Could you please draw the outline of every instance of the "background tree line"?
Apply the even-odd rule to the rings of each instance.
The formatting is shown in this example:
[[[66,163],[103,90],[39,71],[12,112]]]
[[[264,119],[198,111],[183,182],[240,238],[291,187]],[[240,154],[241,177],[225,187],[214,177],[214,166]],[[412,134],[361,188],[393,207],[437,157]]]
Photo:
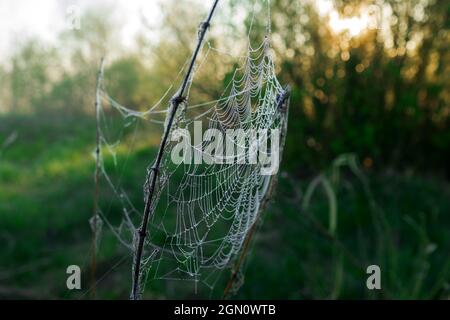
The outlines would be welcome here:
[[[286,165],[293,170],[302,171],[321,169],[338,155],[347,152],[356,152],[366,167],[408,169],[449,174],[448,164],[450,159],[449,100],[449,18],[450,6],[444,1],[423,0],[405,1],[334,1],[334,6],[342,19],[368,13],[371,22],[355,35],[349,30],[335,31],[329,24],[328,17],[321,15],[313,1],[297,1],[275,0],[272,4],[272,38],[281,80],[293,87]],[[191,50],[198,22],[204,9],[186,2],[169,1],[163,5],[164,16],[159,33],[159,42],[150,41],[146,36],[147,26],[144,20],[142,31],[133,50],[123,50],[113,36],[120,26],[115,23],[111,8],[93,9],[83,14],[81,31],[67,31],[60,35],[58,45],[50,47],[36,39],[26,40],[0,68],[1,93],[0,104],[2,112],[21,114],[42,112],[51,110],[68,114],[91,113],[95,74],[100,58],[106,55],[109,62],[106,72],[109,92],[123,104],[137,109],[149,106],[161,96],[173,81]],[[247,30],[253,19],[251,37],[255,43],[264,37],[266,10],[263,4],[251,1],[233,1],[224,7],[214,26],[223,32],[214,34],[210,42],[229,49],[246,40],[229,17],[247,11],[244,25]],[[227,79],[227,70],[234,65],[222,55],[211,56],[195,83],[193,99],[213,100],[219,94]]]

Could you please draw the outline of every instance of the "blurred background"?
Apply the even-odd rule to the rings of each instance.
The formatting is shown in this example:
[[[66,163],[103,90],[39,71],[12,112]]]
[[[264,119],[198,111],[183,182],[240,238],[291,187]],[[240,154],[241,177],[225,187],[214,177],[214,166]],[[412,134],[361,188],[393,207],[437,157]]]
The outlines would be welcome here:
[[[270,4],[273,48],[279,82],[291,84],[292,92],[287,142],[276,194],[264,214],[244,269],[243,284],[235,298],[276,299],[446,299],[450,298],[450,32],[450,5],[447,1],[427,0],[298,1],[272,0]],[[96,76],[101,57],[106,57],[105,82],[109,93],[122,104],[137,110],[143,110],[156,103],[173,82],[194,47],[198,28],[212,1],[120,1],[46,0],[35,3],[19,0],[5,0],[0,5],[0,297],[29,299],[44,298],[93,298],[88,268],[92,233],[88,223],[93,211],[95,127],[94,101]],[[208,38],[208,46],[227,54],[211,54],[196,77],[191,93],[192,101],[209,101],[217,98],[230,78],[238,56],[245,47],[250,26],[252,43],[261,42],[266,30],[267,2],[262,0],[230,1],[221,1]],[[124,250],[106,229],[98,251],[96,298],[128,298],[130,286],[130,259],[124,259]],[[145,168],[152,160],[161,132],[155,129],[132,159],[123,176],[134,198],[141,199]],[[148,284],[144,298],[196,298],[194,291],[177,292],[170,283]],[[66,287],[66,267],[71,264],[83,266],[82,291],[68,291]],[[373,264],[380,265],[382,290],[368,290],[366,268]],[[218,284],[210,296],[220,298],[223,287]]]

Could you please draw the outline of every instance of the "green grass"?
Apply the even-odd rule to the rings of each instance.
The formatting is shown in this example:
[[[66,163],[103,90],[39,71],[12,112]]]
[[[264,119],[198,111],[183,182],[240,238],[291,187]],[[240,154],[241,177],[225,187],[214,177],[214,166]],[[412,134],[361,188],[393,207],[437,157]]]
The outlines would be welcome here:
[[[298,195],[294,194],[291,180],[281,179],[277,196],[267,212],[257,240],[253,256],[249,261],[246,273],[246,283],[240,292],[239,297],[282,298],[305,299],[328,298],[375,298],[420,299],[449,298],[450,262],[450,235],[447,231],[450,221],[449,186],[428,179],[381,174],[370,176],[370,184],[373,196],[366,195],[359,181],[349,174],[342,185],[336,188],[338,207],[337,231],[333,237],[327,232],[329,203],[325,196],[318,193],[310,209],[302,213]],[[382,273],[382,290],[374,292],[365,289],[366,267],[372,264],[380,265]]]
[[[302,210],[303,200],[308,186],[314,177],[300,179],[291,172],[281,174],[276,195],[265,213],[244,269],[245,282],[235,297],[252,299],[261,298],[317,299],[322,298],[388,298],[411,299],[450,298],[450,189],[448,183],[435,178],[382,172],[376,173],[364,172],[367,182],[353,170],[343,167],[337,180],[331,170],[323,174],[330,182],[336,201],[334,216],[336,227],[329,230],[330,198],[318,188],[312,196],[309,207]],[[88,221],[92,214],[94,160],[91,155],[94,148],[95,133],[93,119],[80,116],[76,118],[52,117],[9,117],[0,118],[0,144],[12,131],[18,131],[17,139],[3,151],[0,160],[0,289],[1,298],[89,298],[89,254],[91,236]],[[98,276],[102,278],[98,285],[98,298],[128,298],[131,276],[130,267],[131,259],[110,233],[105,231],[101,241],[98,262]],[[153,157],[159,135],[153,135],[151,139],[141,139],[137,151],[129,155],[127,169],[123,173],[122,181],[124,187],[136,203],[141,202],[144,170]],[[178,292],[174,283],[159,281],[148,284],[146,298],[173,298],[196,297],[189,286]],[[84,292],[67,292],[65,268],[72,263],[82,266]],[[382,269],[382,290],[374,292],[366,289],[366,266],[377,263]],[[212,294],[216,298],[220,297],[227,274],[223,278]],[[111,211],[120,209],[113,204]],[[106,166],[111,166],[111,159],[107,160]]]

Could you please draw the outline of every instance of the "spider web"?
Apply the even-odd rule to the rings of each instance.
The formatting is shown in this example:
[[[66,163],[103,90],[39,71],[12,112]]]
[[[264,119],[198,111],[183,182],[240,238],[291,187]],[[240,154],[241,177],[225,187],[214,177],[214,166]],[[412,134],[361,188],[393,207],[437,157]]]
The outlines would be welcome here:
[[[144,169],[135,168],[130,157],[132,152],[145,152],[149,135],[158,126],[170,131],[170,138],[164,152],[151,207],[151,213],[141,266],[140,285],[141,293],[149,279],[180,280],[192,283],[196,288],[199,282],[213,291],[222,271],[232,266],[242,250],[244,242],[259,217],[263,203],[267,200],[275,175],[264,174],[264,165],[256,161],[247,161],[255,157],[255,140],[257,149],[267,157],[274,156],[280,159],[287,127],[288,100],[282,101],[287,92],[277,80],[270,44],[270,24],[267,33],[260,45],[252,47],[249,40],[245,55],[239,57],[239,66],[234,71],[232,78],[218,99],[190,105],[190,89],[196,72],[189,79],[187,98],[178,109],[173,126],[167,129],[167,110],[162,108],[169,103],[171,87],[156,105],[144,111],[139,111],[123,106],[109,95],[100,81],[97,92],[99,103],[97,115],[100,134],[100,150],[99,157],[102,182],[102,199],[113,199],[102,203],[98,210],[98,215],[90,224],[96,223],[98,232],[104,222],[126,248],[134,252],[137,244],[137,231],[142,218],[143,199],[131,198],[132,190],[137,185],[124,185],[122,176],[132,170],[138,178]],[[184,133],[193,133],[199,125],[204,138],[200,141],[189,141],[192,158],[197,157],[210,161],[174,163],[171,157]],[[202,60],[196,66],[195,71],[200,69],[210,54],[226,54],[215,48],[208,41]],[[271,150],[269,135],[274,129],[281,133],[280,150]],[[146,183],[152,175],[152,163],[148,166],[143,188],[144,200],[148,197],[149,188]],[[218,148],[240,150],[222,157],[216,153]],[[224,134],[230,130],[241,130],[252,135],[230,136]],[[223,134],[215,148],[209,147],[217,138],[210,129],[215,129]],[[178,81],[184,70],[185,64],[174,81]],[[146,155],[151,160],[155,155]]]

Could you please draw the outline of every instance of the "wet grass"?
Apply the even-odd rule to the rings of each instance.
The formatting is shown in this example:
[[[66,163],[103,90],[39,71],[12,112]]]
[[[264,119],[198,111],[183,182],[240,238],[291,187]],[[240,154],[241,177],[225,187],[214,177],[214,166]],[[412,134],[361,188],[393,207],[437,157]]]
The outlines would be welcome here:
[[[301,179],[291,172],[281,174],[276,195],[264,216],[245,267],[244,282],[236,297],[253,299],[260,298],[318,299],[323,298],[450,298],[450,191],[449,184],[436,178],[383,172],[373,173],[365,172],[370,193],[351,169],[344,169],[339,183],[332,184],[337,201],[337,222],[335,231],[329,232],[329,199],[319,189],[311,199],[311,205],[305,210],[301,209],[307,187],[314,177]],[[8,117],[0,118],[0,143],[13,132],[17,131],[17,138],[2,151],[0,163],[0,298],[89,298],[89,253],[91,234],[88,221],[92,214],[94,160],[92,156],[94,137],[94,121],[88,117]],[[131,277],[131,257],[106,230],[101,241],[98,262],[98,298],[128,298]],[[128,157],[127,170],[121,170],[121,183],[135,203],[142,201],[142,187],[145,169],[153,158],[159,135],[152,135],[151,139],[139,138],[140,143],[132,154],[118,153],[118,157]],[[196,297],[190,285],[180,292],[175,289],[182,284],[160,281],[148,284],[146,298],[173,298]],[[83,273],[83,292],[67,292],[65,268],[71,264],[81,265]],[[372,264],[380,265],[382,272],[382,291],[369,291],[366,287],[366,267]],[[211,295],[220,298],[226,274]],[[116,211],[121,208],[113,203],[109,210]],[[105,159],[105,166],[112,166],[111,159]]]

